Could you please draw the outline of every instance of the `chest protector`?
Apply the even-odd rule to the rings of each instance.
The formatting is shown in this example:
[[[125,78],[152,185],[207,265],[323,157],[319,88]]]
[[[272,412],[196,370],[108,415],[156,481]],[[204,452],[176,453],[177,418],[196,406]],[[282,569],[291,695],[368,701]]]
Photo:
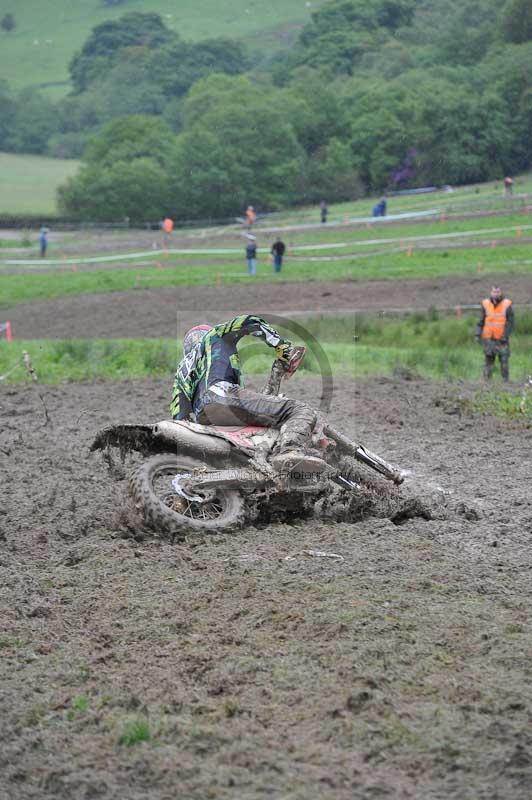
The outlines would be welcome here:
[[[489,298],[482,301],[482,305],[485,311],[485,320],[482,335],[482,339],[490,339],[499,340],[503,338],[506,321],[506,313],[508,308],[512,305],[512,301],[505,298],[495,306]]]

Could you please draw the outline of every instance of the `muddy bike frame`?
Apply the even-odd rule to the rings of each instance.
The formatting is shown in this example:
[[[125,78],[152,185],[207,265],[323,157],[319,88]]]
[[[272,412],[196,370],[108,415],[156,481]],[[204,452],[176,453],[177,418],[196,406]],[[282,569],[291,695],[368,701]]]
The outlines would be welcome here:
[[[176,479],[174,486],[177,492],[188,499],[203,500],[196,492],[208,493],[216,487],[233,485],[237,483],[244,485],[249,489],[263,488],[270,484],[280,484],[295,477],[296,469],[284,475],[275,471],[266,459],[253,457],[251,462],[253,466],[244,470],[227,469],[207,472],[199,476],[182,476]],[[355,444],[323,420],[321,427],[325,437],[335,442],[339,453],[356,459],[398,485],[405,479],[400,471],[364,446]],[[269,378],[263,390],[264,395],[279,395],[282,378],[293,375],[303,360],[306,348],[299,346],[294,348],[287,364],[277,359],[273,362]],[[357,484],[342,476],[332,466],[330,471],[308,476],[306,485],[300,483],[297,487],[298,491],[312,490],[318,483],[328,479],[333,480],[346,488],[357,489]]]

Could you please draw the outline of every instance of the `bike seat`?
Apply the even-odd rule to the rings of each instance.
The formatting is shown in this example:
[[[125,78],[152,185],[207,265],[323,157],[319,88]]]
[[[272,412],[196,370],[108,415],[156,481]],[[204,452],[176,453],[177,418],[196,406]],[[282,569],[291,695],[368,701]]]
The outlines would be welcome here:
[[[222,426],[215,425],[209,426],[218,431],[230,434],[233,433],[237,433],[245,435],[249,435],[260,432],[267,429],[263,426]]]

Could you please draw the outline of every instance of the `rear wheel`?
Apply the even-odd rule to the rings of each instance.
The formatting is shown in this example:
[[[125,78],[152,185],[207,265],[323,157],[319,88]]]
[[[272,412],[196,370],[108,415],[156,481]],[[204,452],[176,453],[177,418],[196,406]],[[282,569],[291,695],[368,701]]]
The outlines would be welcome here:
[[[155,530],[168,533],[205,532],[211,533],[230,530],[242,525],[245,518],[245,510],[243,497],[237,490],[226,486],[214,488],[202,501],[190,500],[179,495],[172,485],[172,480],[180,473],[186,474],[205,465],[189,457],[168,454],[151,457],[135,470],[130,479],[130,488],[137,510],[141,512],[148,524]]]

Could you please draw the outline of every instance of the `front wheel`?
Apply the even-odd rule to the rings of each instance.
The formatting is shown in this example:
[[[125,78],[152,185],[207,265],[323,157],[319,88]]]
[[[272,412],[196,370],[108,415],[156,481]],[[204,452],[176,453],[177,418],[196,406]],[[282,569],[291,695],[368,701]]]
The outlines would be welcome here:
[[[134,471],[130,479],[130,490],[137,509],[141,512],[149,526],[155,530],[173,534],[178,533],[197,532],[212,533],[237,528],[243,524],[245,517],[245,509],[243,497],[237,490],[226,486],[218,487],[202,502],[189,500],[177,494],[172,485],[173,478],[180,473],[189,473],[206,465],[189,457],[168,454],[151,457]]]

